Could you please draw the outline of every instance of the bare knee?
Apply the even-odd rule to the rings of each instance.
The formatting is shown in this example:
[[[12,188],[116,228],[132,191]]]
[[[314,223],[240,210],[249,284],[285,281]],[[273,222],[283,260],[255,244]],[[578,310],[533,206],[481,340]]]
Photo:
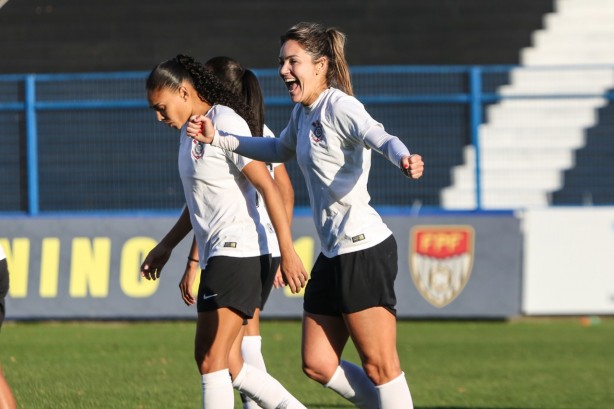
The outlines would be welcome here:
[[[396,360],[383,361],[375,360],[363,361],[363,369],[370,380],[376,385],[382,385],[396,378],[401,374],[400,363]]]
[[[338,362],[334,361],[326,361],[321,359],[313,358],[308,359],[303,359],[302,369],[305,374],[311,379],[323,385],[327,384],[330,380],[334,374],[338,366]]]

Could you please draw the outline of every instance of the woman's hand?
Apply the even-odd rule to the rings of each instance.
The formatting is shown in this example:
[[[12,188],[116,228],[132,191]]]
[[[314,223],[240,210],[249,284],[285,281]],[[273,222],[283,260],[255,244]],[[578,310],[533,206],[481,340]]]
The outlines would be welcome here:
[[[401,161],[401,169],[404,175],[412,179],[419,179],[423,175],[424,167],[424,163],[421,156],[418,154],[414,154],[412,155],[403,157]]]
[[[285,286],[286,284],[281,273],[281,269],[282,268],[278,267],[274,280],[273,285],[275,289],[280,288]]]
[[[180,281],[179,286],[180,291],[182,300],[189,306],[194,304],[196,300],[192,292],[192,288],[197,274],[200,270],[199,263],[189,260],[186,265],[184,273]]]
[[[308,274],[305,269],[299,256],[295,251],[282,253],[281,263],[280,267],[284,282],[289,286],[292,293],[295,294],[299,293],[305,286],[309,278]]]
[[[141,275],[148,280],[154,280],[159,279],[162,269],[170,257],[173,249],[166,247],[161,241],[149,252],[141,266]]]
[[[211,144],[214,138],[215,132],[211,119],[203,115],[193,115],[188,122],[186,130],[188,136],[200,142],[207,144]]]

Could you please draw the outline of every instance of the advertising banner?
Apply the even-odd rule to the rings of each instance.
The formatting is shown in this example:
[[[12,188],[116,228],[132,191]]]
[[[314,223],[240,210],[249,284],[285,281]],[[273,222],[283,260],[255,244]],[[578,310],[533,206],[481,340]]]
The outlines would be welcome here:
[[[11,285],[7,302],[7,319],[28,320],[51,319],[166,319],[195,317],[197,309],[185,305],[180,297],[178,285],[184,270],[192,235],[188,235],[174,251],[159,280],[149,281],[140,277],[140,266],[145,256],[175,223],[177,216],[153,216],[123,217],[24,217],[0,220],[0,242],[5,250],[10,271]],[[521,267],[522,242],[518,220],[511,215],[449,215],[384,217],[385,221],[393,231],[398,245],[399,269],[396,282],[397,310],[399,318],[503,318],[518,315],[520,311]],[[292,221],[295,246],[308,272],[319,253],[319,243],[311,217],[298,216]],[[302,294],[294,295],[287,289],[274,289],[263,312],[263,317],[280,318],[300,318],[302,314]]]

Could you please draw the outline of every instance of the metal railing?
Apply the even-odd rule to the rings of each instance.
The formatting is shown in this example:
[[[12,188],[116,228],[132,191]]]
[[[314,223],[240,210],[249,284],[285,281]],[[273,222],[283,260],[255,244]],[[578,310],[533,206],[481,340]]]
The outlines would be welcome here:
[[[127,125],[144,122],[146,117],[153,123],[153,114],[149,112],[144,90],[145,72],[118,72],[108,73],[0,75],[0,148],[18,143],[21,160],[18,165],[4,164],[0,169],[7,179],[28,175],[12,190],[20,192],[19,204],[10,203],[0,208],[0,213],[14,211],[34,215],[49,211],[110,210],[138,210],[143,208],[138,201],[127,205],[115,204],[98,206],[83,198],[89,204],[82,209],[77,205],[62,209],[61,197],[53,205],[41,206],[41,172],[47,175],[51,165],[47,164],[45,170],[41,169],[42,156],[56,149],[54,155],[59,158],[63,157],[62,148],[43,148],[41,133],[45,132],[44,140],[49,142],[68,133],[76,114],[86,112],[93,116],[94,122],[104,125],[113,121]],[[463,155],[458,149],[469,143],[475,147],[475,201],[477,210],[482,209],[482,179],[479,132],[484,120],[485,107],[503,99],[544,98],[603,98],[611,101],[614,97],[612,92],[565,95],[501,95],[499,87],[508,83],[510,72],[519,67],[511,66],[382,66],[378,67],[352,67],[352,73],[356,95],[370,110],[381,108],[378,119],[400,133],[412,133],[405,124],[407,115],[403,113],[391,114],[394,110],[410,107],[426,107],[443,106],[460,108],[466,115],[454,114],[455,128],[459,132],[456,138],[464,139],[456,147],[441,146],[434,142],[427,148],[444,155],[437,150],[450,149],[449,155]],[[259,78],[263,87],[267,109],[267,124],[278,133],[284,127],[292,104],[275,70],[254,70]],[[428,180],[422,184],[424,201],[438,208],[436,194],[447,182],[445,174],[459,161],[443,159],[441,165],[440,180],[432,186]],[[449,115],[429,114],[425,128],[444,127]],[[152,209],[174,208],[182,201],[182,195],[168,186],[167,191],[173,191],[173,199]],[[106,155],[110,157],[127,148],[115,140]],[[67,146],[76,146],[85,142],[78,135],[63,144]],[[106,131],[92,131],[93,139],[107,138],[110,134]],[[47,192],[61,191],[63,179],[58,182],[58,188],[46,188]],[[384,203],[379,205],[402,206],[407,199],[401,198],[399,203]],[[109,183],[125,194],[130,188],[121,189],[117,181]],[[41,124],[53,124],[53,131],[41,130]],[[59,165],[67,171],[72,168],[70,161],[63,165]],[[62,119],[54,122],[54,112]],[[70,156],[70,152],[65,152],[65,160]],[[25,135],[25,143],[18,142]],[[162,132],[157,129],[147,134]],[[419,129],[412,123],[408,127]]]

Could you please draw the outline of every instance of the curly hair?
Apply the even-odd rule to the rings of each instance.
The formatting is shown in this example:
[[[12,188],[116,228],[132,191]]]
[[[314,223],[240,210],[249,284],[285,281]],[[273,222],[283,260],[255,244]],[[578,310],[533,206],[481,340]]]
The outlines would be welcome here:
[[[174,91],[180,89],[182,82],[188,82],[194,87],[200,99],[212,105],[218,104],[226,106],[232,109],[246,121],[253,136],[262,133],[258,129],[258,124],[251,110],[250,106],[245,103],[243,97],[233,92],[210,71],[192,57],[180,54],[174,58],[158,64],[149,75],[146,82],[146,88],[149,92],[167,88]]]

